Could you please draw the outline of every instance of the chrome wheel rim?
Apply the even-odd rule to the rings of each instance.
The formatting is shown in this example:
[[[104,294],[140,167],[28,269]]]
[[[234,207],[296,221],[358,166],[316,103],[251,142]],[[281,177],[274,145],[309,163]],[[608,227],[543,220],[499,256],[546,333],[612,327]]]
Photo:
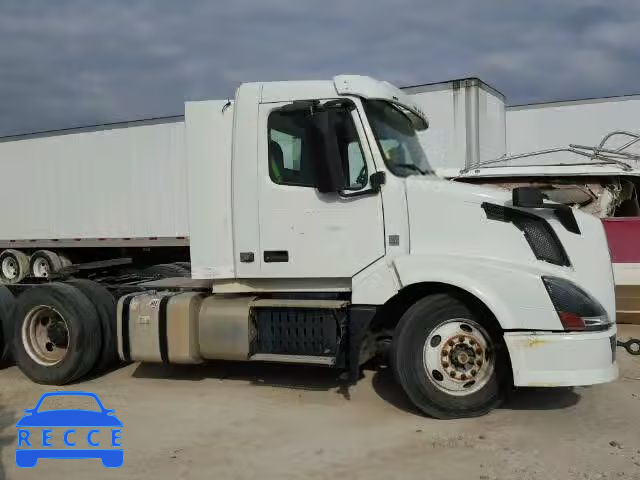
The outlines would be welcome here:
[[[59,312],[50,306],[45,306],[41,305],[33,308],[28,312],[22,326],[22,341],[26,352],[33,360],[39,364],[47,366],[52,366],[58,364],[66,357],[68,350],[69,331],[67,322]]]
[[[490,338],[486,331],[476,322],[466,319],[452,319],[438,325],[429,335],[424,346],[423,357],[424,367],[431,382],[438,389],[448,394],[460,396],[469,395],[479,390],[485,386],[491,377],[495,368],[495,361],[491,346]]]

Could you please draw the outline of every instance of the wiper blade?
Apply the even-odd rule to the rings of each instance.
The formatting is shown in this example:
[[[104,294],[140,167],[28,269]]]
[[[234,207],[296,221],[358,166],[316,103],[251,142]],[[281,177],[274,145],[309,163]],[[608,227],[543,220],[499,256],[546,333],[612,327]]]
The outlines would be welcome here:
[[[405,163],[401,163],[399,164],[394,164],[395,167],[407,168],[418,172],[423,175],[427,173],[429,173],[425,170],[423,170],[416,165],[415,164]]]

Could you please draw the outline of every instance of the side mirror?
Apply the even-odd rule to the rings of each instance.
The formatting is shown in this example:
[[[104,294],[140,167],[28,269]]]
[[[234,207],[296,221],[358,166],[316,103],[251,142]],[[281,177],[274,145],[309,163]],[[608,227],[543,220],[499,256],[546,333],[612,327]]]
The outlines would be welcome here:
[[[545,196],[539,189],[532,187],[518,187],[513,189],[512,194],[512,202],[514,206],[528,208],[539,208],[543,206]]]
[[[312,114],[307,125],[305,126],[304,139],[305,148],[312,163],[317,188],[322,193],[338,192],[344,189],[344,173],[336,137],[334,133],[334,113],[330,111],[320,111]]]
[[[380,190],[381,186],[386,183],[386,175],[384,171],[378,171],[371,174],[369,179],[370,181],[371,189],[376,192]]]

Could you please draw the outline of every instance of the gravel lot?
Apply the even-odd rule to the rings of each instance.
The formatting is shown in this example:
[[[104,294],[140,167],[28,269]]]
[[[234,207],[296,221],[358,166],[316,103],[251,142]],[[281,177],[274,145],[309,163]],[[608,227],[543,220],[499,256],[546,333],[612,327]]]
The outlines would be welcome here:
[[[343,388],[334,371],[312,368],[230,363],[189,367],[132,364],[66,389],[94,391],[123,422],[124,466],[119,470],[104,469],[98,460],[41,460],[35,469],[17,469],[13,457],[18,438],[15,423],[25,408],[32,408],[41,394],[52,389],[29,382],[14,366],[0,372],[0,479],[56,479],[149,478],[165,480],[188,478],[219,479],[359,478],[368,479],[414,478],[445,479],[640,479],[640,359],[618,349],[621,376],[615,383],[588,388],[564,389],[518,389],[503,407],[482,418],[451,421],[437,421],[417,414],[394,383],[390,370],[366,370],[364,379],[350,389]],[[640,326],[623,328],[621,338],[631,335],[640,338]]]

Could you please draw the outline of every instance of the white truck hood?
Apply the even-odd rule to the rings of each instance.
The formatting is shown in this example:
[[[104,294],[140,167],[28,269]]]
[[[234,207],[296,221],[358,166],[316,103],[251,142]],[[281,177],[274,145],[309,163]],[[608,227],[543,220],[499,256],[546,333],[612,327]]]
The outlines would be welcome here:
[[[482,206],[483,202],[512,208],[511,193],[494,189],[448,181],[430,177],[411,176],[406,179],[407,206],[408,210],[411,255],[432,255],[481,259],[501,262],[528,274],[556,276],[572,281],[588,292],[602,304],[611,319],[615,322],[615,301],[613,275],[604,228],[599,219],[578,211],[573,211],[580,230],[579,234],[570,232],[560,223],[552,209],[526,209],[547,220],[556,233],[570,260],[570,266],[560,266],[537,259],[523,233],[512,223],[488,218]]]

